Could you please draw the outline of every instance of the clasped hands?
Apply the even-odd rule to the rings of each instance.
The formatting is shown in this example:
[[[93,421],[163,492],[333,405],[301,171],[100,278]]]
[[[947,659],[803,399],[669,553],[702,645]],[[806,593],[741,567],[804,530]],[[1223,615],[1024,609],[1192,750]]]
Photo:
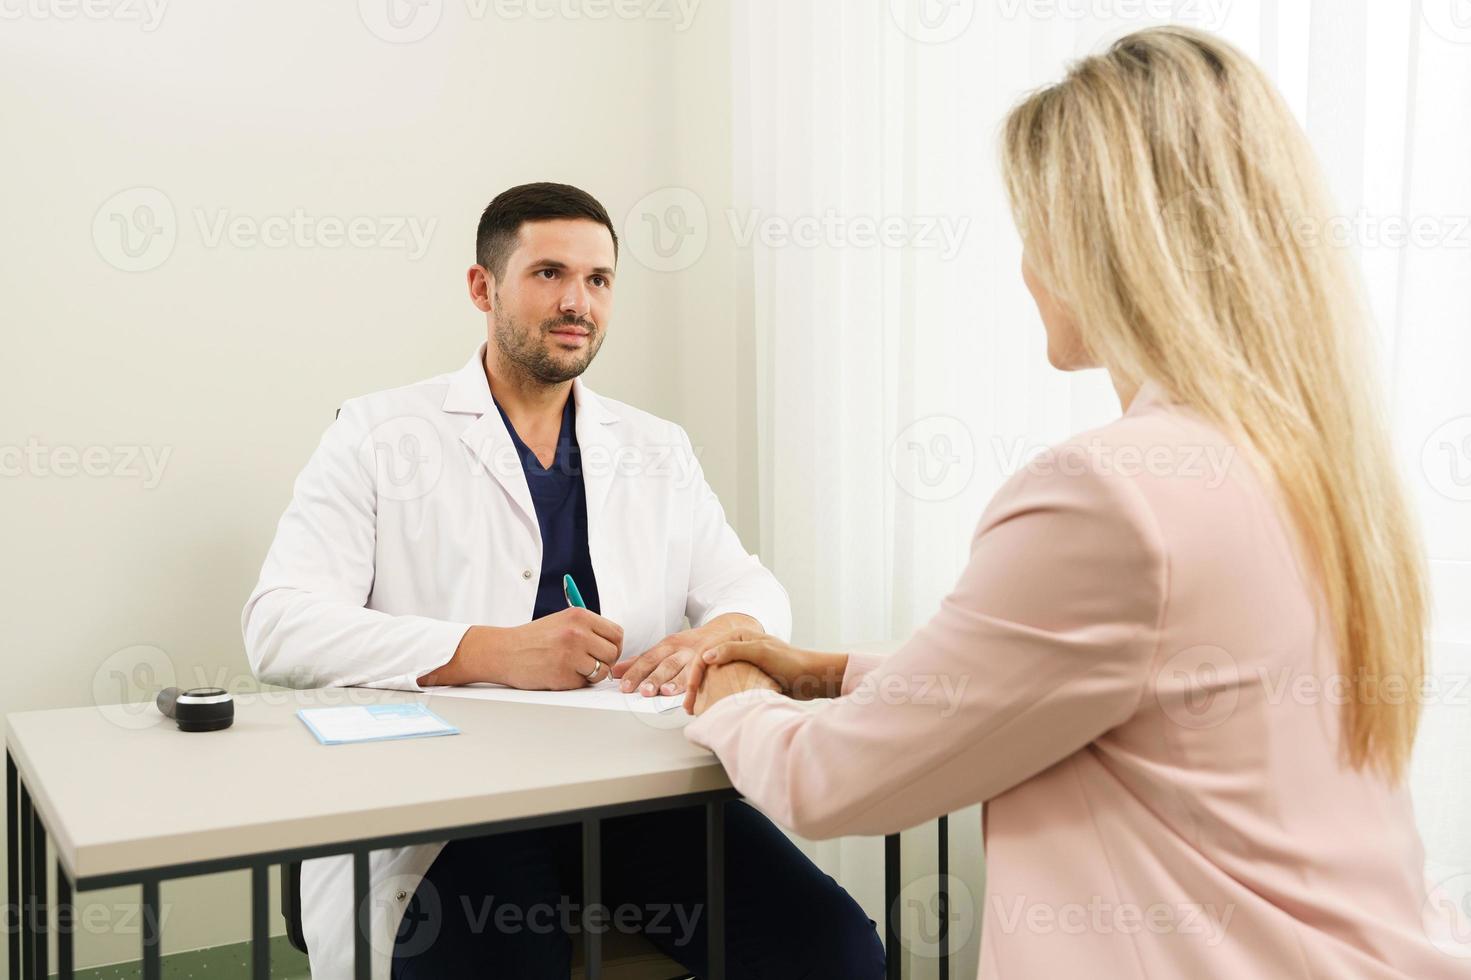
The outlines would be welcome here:
[[[722,699],[752,689],[779,691],[797,699],[837,696],[847,658],[845,654],[828,654],[798,649],[766,633],[753,618],[739,614],[722,615],[702,626],[672,634],[638,657],[615,664],[611,670],[625,693],[637,691],[645,696],[685,694],[684,708],[697,716]]]
[[[621,691],[648,696],[685,694],[685,710],[698,715],[723,698],[753,689],[777,690],[797,700],[838,696],[847,656],[801,650],[765,633],[755,618],[735,613],[721,615],[703,625],[671,634],[637,657],[621,661],[622,628],[587,609],[570,608],[517,628],[471,627],[450,662],[418,679],[422,686],[489,681],[520,689],[565,690],[596,683],[603,668],[619,681]]]
[[[639,657],[613,665],[613,674],[625,692],[638,691],[646,696],[685,694],[684,708],[697,716],[725,697],[756,689],[777,691],[799,700],[838,695],[847,660],[846,654],[830,654],[798,649],[764,632],[756,621],[738,613],[717,617],[703,626],[673,634]]]

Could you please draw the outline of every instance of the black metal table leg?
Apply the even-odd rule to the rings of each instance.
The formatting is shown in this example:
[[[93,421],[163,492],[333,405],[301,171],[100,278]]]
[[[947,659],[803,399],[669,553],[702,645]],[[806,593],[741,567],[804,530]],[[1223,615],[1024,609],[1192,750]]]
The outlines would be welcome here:
[[[35,960],[37,977],[43,980],[49,976],[48,959],[49,908],[47,895],[48,873],[47,848],[47,835],[38,810],[33,805],[32,810],[33,829],[32,834],[33,841],[32,870],[36,898],[32,914],[35,926],[36,944]]]
[[[19,801],[18,796],[19,786],[18,773],[13,759],[7,747],[6,756],[7,854],[7,906],[6,923],[8,946],[8,977],[22,978],[21,965],[21,938],[22,927],[20,881]]]
[[[56,901],[57,963],[61,980],[73,980],[78,890],[141,884],[142,980],[162,980],[162,931],[161,882],[167,878],[248,868],[253,872],[251,893],[253,978],[267,980],[270,970],[268,917],[269,869],[274,862],[350,852],[353,857],[355,979],[371,980],[373,962],[371,956],[370,856],[375,847],[405,846],[431,839],[432,830],[402,835],[386,835],[349,844],[290,848],[264,853],[72,878],[59,853],[56,857]],[[482,832],[504,833],[523,825],[565,826],[569,821],[580,821],[583,829],[587,943],[586,977],[600,978],[603,952],[602,935],[609,929],[609,911],[602,899],[602,856],[601,821],[610,816],[704,803],[707,807],[707,855],[709,979],[724,980],[726,943],[726,886],[725,793],[704,793],[619,804],[529,818],[491,821]],[[10,974],[18,980],[46,980],[49,924],[47,828],[11,756],[7,750],[7,789],[14,804],[7,813],[8,896],[17,913],[10,939]]]
[[[142,886],[142,918],[143,938],[142,942],[143,962],[143,980],[161,980],[161,924],[160,885],[157,879],[145,880]]]
[[[371,980],[371,963],[369,937],[371,925],[369,895],[369,854],[367,850],[360,849],[353,852],[354,866],[354,911],[355,915],[354,966],[356,980]]]
[[[584,977],[588,980],[600,980],[602,964],[602,936],[597,927],[596,917],[600,914],[602,875],[601,821],[595,817],[586,817],[582,824],[583,903],[584,911],[582,918],[583,925]]]
[[[900,834],[890,834],[885,837],[885,925],[886,977],[890,980],[901,980],[902,957],[900,951],[899,895],[901,866]]]
[[[22,785],[20,789],[20,840],[21,886],[20,924],[23,941],[22,970],[19,977],[30,980],[35,977],[35,937],[33,931],[33,918],[34,898],[33,883],[32,808],[28,790]]]
[[[58,975],[61,980],[74,980],[74,937],[75,915],[74,898],[71,880],[59,859],[56,863],[57,891],[57,921]]]
[[[723,801],[714,801],[706,803],[707,856],[707,980],[724,980],[726,967],[725,860],[725,805]]]
[[[268,911],[268,896],[269,864],[257,864],[252,867],[251,875],[252,897],[251,901],[252,913],[252,943],[251,947],[253,980],[269,980],[270,968],[270,957]]]
[[[938,821],[938,869],[939,891],[937,905],[939,916],[939,940],[938,973],[940,980],[949,980],[949,894],[948,865],[949,861],[948,816],[941,816]]]

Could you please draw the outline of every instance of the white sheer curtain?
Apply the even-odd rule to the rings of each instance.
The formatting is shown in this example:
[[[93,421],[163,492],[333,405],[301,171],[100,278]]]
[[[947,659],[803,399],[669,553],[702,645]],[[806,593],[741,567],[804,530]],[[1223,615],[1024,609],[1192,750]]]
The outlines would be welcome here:
[[[1065,377],[1046,365],[1041,327],[1018,275],[1019,249],[996,172],[996,129],[1006,109],[1023,91],[1059,77],[1066,63],[1133,29],[1168,20],[1216,30],[1258,59],[1277,81],[1319,151],[1345,219],[1341,232],[1357,242],[1378,326],[1395,431],[1430,547],[1437,598],[1436,669],[1445,682],[1428,708],[1413,780],[1433,878],[1471,869],[1471,782],[1463,748],[1471,741],[1471,690],[1460,687],[1471,663],[1471,243],[1471,19],[1457,18],[1453,0],[1367,2],[1210,0],[1124,4],[1097,0],[898,0],[870,5],[837,0],[751,0],[733,5],[735,193],[728,229],[749,256],[752,324],[755,335],[762,552],[792,593],[798,643],[836,648],[902,637],[931,614],[963,563],[971,532],[987,499],[1030,450],[1117,415],[1117,402],[1100,372]],[[874,850],[847,845],[818,851],[872,906]],[[957,843],[962,861],[977,847],[969,837]],[[965,882],[977,902],[982,884],[976,875]]]

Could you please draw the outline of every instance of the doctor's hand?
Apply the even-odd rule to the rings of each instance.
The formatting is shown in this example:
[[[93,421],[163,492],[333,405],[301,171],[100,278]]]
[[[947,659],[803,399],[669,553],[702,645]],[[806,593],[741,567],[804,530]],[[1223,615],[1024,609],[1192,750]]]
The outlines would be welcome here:
[[[697,700],[710,672],[718,666],[744,662],[755,667],[778,684],[781,691],[796,700],[839,696],[847,663],[847,654],[818,652],[796,648],[776,637],[760,633],[742,633],[706,650],[691,668],[684,706],[689,713],[696,713]]]
[[[706,651],[726,641],[748,635],[762,635],[761,625],[753,617],[732,613],[719,616],[702,626],[671,634],[636,658],[616,663],[612,668],[613,676],[621,679],[620,690],[630,693],[636,690],[647,697],[678,694],[685,691],[690,670],[699,657]]]
[[[624,646],[624,627],[587,609],[570,607],[517,627],[491,628],[481,660],[484,670],[478,679],[524,690],[574,690],[606,679]]]

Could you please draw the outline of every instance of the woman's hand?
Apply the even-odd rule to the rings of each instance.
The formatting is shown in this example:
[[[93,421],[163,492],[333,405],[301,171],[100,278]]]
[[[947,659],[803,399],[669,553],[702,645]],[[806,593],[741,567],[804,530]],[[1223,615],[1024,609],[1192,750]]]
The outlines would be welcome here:
[[[839,694],[848,658],[846,654],[811,651],[796,648],[771,635],[742,632],[707,650],[691,666],[685,703],[685,710],[695,714],[696,699],[705,674],[711,667],[741,661],[757,667],[779,685],[781,691],[796,700],[808,700],[820,697],[834,697]]]
[[[734,662],[712,666],[703,672],[701,687],[697,690],[692,688],[686,698],[686,710],[695,715],[701,714],[720,700],[752,690],[780,691],[777,682],[749,663]]]

